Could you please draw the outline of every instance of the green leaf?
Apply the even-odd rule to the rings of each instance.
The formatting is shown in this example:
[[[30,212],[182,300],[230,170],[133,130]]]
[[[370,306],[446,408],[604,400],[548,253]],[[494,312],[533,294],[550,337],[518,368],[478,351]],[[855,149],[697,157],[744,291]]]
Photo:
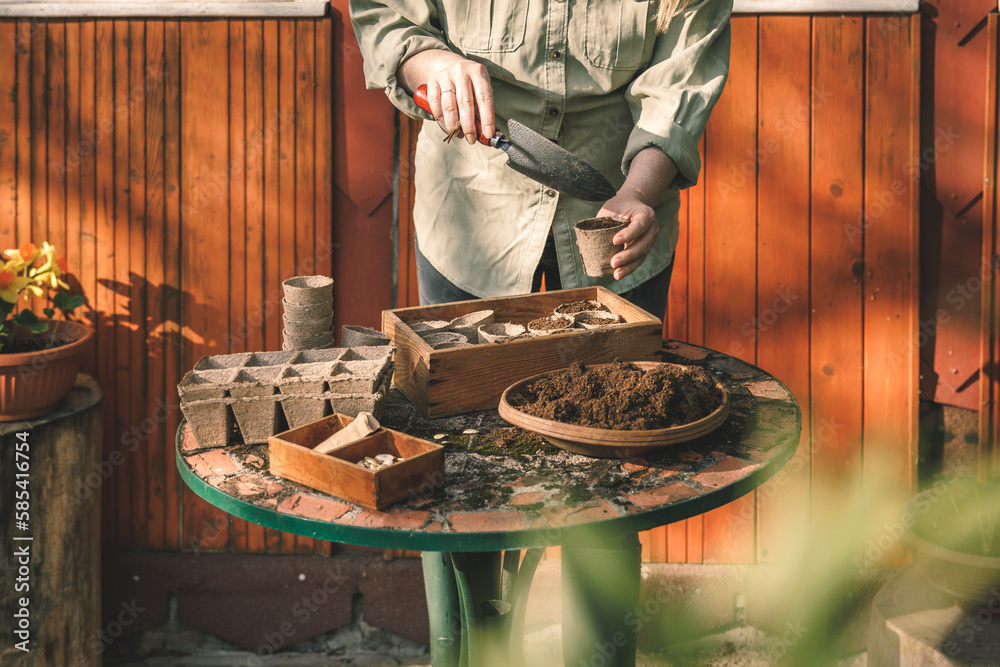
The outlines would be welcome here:
[[[47,318],[54,318],[55,316],[55,310],[51,308],[44,308],[43,311]]]
[[[29,328],[34,324],[38,323],[39,319],[35,314],[35,313],[29,310],[22,310],[11,318],[15,324]]]
[[[27,326],[30,332],[36,334],[43,333],[47,331],[49,326],[47,322],[38,322]]]
[[[63,310],[66,312],[68,312],[83,305],[85,302],[85,297],[82,295],[75,295],[69,298],[67,305]]]
[[[55,294],[53,298],[53,302],[56,307],[62,310],[66,310],[69,300],[69,296],[66,292],[62,292],[62,291]]]

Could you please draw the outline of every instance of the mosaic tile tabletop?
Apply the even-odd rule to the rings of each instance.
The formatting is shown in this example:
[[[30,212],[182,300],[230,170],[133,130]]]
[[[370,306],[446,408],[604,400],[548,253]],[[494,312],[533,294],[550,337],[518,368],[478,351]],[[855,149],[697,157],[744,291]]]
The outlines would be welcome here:
[[[385,426],[446,445],[444,480],[438,489],[429,482],[423,490],[383,511],[371,510],[271,475],[266,444],[202,448],[185,424],[178,433],[178,465],[187,483],[201,496],[230,513],[273,528],[329,540],[376,547],[439,551],[480,551],[557,545],[587,532],[634,532],[688,518],[722,505],[756,488],[779,470],[793,455],[799,440],[801,413],[793,396],[780,381],[756,367],[720,353],[674,341],[665,341],[662,357],[667,362],[702,366],[721,381],[730,394],[731,410],[728,420],[712,434],[649,457],[622,459],[597,459],[565,452],[529,455],[484,455],[467,450],[472,442],[495,430],[512,428],[492,410],[439,419],[425,419],[396,389],[391,390],[380,422]]]

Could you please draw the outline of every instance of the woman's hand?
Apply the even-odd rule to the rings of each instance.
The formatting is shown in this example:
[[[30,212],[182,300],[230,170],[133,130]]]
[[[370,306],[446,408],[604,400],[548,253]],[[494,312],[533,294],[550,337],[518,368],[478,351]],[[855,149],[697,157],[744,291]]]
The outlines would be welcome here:
[[[623,190],[603,206],[597,217],[616,217],[625,219],[630,223],[612,238],[615,245],[625,244],[625,248],[612,258],[611,265],[614,269],[613,277],[619,281],[633,272],[643,263],[653,247],[659,229],[654,210],[633,193]]]
[[[613,244],[625,244],[625,248],[611,259],[611,266],[615,269],[613,275],[616,280],[620,280],[634,272],[646,259],[653,248],[660,229],[652,206],[658,202],[677,173],[677,168],[672,159],[656,147],[646,147],[633,158],[625,182],[617,194],[601,208],[598,217],[622,217],[630,223],[615,235]]]
[[[492,137],[496,130],[494,112],[494,98],[489,76],[485,67],[450,51],[434,49],[419,52],[404,61],[397,70],[397,77],[411,93],[422,84],[427,83],[427,97],[433,116],[443,122],[448,132],[460,128],[462,133],[470,144],[476,144],[480,131],[477,127],[477,116],[481,124],[481,132],[487,137]]]

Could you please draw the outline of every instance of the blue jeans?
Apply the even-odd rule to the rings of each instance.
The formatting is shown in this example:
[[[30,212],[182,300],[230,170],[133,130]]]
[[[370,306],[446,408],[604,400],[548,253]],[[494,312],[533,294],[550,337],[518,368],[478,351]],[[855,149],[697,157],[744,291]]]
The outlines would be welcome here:
[[[625,535],[586,536],[562,545],[563,646],[565,667],[594,664],[598,655],[607,667],[634,667],[638,628],[628,622],[639,601],[640,565],[640,546],[637,533]],[[420,305],[429,305],[476,299],[477,297],[457,287],[434,268],[416,247],[416,264]],[[665,313],[673,262],[663,272],[620,296],[661,319]],[[543,275],[547,290],[561,289],[561,285],[553,238],[549,237],[533,279],[532,292],[539,291]],[[425,568],[440,567],[441,554],[424,553]],[[610,645],[614,650],[610,659],[604,650]]]

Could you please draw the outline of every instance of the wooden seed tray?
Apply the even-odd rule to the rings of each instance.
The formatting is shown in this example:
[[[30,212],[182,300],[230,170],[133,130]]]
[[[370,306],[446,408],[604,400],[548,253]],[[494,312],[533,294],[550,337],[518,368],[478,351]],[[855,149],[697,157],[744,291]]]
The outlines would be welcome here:
[[[511,424],[537,433],[556,446],[574,453],[603,458],[621,458],[647,455],[668,447],[693,440],[712,432],[727,420],[730,408],[728,394],[721,383],[716,382],[723,395],[722,404],[709,415],[697,421],[674,427],[652,430],[611,430],[565,423],[530,415],[516,409],[509,404],[508,397],[515,395],[527,384],[558,371],[549,371],[522,380],[512,385],[503,393],[499,406],[499,415]],[[647,370],[663,365],[663,362],[635,362],[636,367]],[[589,367],[601,368],[603,364]]]
[[[267,441],[271,473],[371,509],[379,510],[412,495],[428,494],[443,483],[444,448],[440,445],[383,427],[365,438],[342,445],[327,454],[316,453],[313,448],[352,422],[352,417],[337,414],[273,436]],[[375,471],[357,466],[358,460],[381,453],[387,453],[406,459]]]
[[[496,408],[505,389],[513,383],[542,371],[563,369],[576,360],[587,364],[612,362],[617,359],[632,361],[656,360],[661,347],[662,321],[603,287],[590,287],[507,297],[467,301],[382,311],[382,331],[390,336],[395,346],[395,384],[428,418]],[[497,343],[433,350],[407,323],[426,320],[451,320],[459,316],[486,309],[495,310],[495,321],[525,324],[539,317],[551,315],[556,305],[579,300],[597,300],[622,317],[622,323],[594,329],[574,329],[567,332]]]

